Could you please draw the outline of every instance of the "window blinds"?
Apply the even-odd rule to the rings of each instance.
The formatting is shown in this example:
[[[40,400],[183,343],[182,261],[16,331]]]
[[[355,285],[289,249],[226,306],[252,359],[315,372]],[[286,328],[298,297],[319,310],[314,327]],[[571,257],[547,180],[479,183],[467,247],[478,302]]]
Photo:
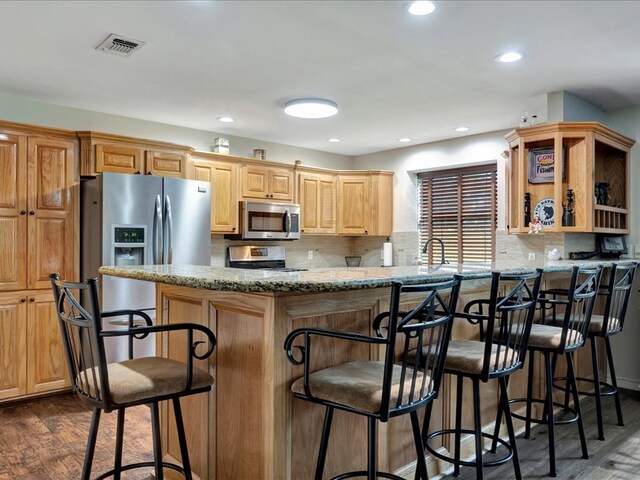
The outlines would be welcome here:
[[[422,173],[418,175],[419,184],[418,201],[420,251],[429,238],[436,237],[444,242],[446,259],[451,263],[488,262],[494,259],[497,210],[496,203],[497,193],[496,164],[487,166],[464,168],[451,170]],[[421,255],[421,262],[431,264],[440,262],[440,244],[431,241],[428,253]]]

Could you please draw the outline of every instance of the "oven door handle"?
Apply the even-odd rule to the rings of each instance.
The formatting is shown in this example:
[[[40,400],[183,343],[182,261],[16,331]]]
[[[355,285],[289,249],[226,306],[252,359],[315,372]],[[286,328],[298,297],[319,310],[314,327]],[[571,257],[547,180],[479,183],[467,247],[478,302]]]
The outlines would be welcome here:
[[[286,237],[290,237],[289,236],[291,232],[291,215],[289,209],[285,209],[285,225]]]

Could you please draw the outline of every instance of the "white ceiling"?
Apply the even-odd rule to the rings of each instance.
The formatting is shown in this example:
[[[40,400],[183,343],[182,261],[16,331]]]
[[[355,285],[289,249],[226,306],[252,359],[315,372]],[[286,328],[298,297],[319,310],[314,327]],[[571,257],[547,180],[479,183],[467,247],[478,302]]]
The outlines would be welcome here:
[[[398,137],[411,137],[414,144],[514,127],[525,110],[545,121],[547,92],[568,90],[604,110],[640,105],[640,1],[440,1],[434,14],[419,18],[406,13],[406,1],[66,1],[0,1],[0,92],[50,103],[354,156],[404,146],[396,141]],[[340,113],[329,119],[303,120],[286,117],[281,108],[286,99],[311,96],[327,98],[339,103]],[[147,42],[128,59],[94,49],[111,32]],[[497,64],[493,57],[506,50],[523,50],[527,56],[518,64]],[[222,124],[216,119],[224,114],[237,118],[234,124]],[[452,128],[462,125],[472,128],[465,135],[454,132]],[[329,136],[343,139],[340,144],[327,143]]]

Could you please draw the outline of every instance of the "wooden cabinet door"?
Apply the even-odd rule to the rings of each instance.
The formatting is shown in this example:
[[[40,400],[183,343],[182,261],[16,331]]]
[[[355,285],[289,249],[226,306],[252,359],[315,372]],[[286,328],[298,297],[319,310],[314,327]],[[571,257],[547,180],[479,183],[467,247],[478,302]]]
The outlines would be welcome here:
[[[239,217],[238,216],[238,164],[195,159],[192,163],[192,171],[190,177],[195,180],[208,181],[211,183],[211,230],[214,233],[237,233]]]
[[[0,291],[26,289],[27,219],[27,170],[26,165],[27,141],[25,136],[3,135],[0,141]]]
[[[242,196],[246,198],[268,199],[270,194],[269,189],[268,169],[256,166],[243,166],[242,183]]]
[[[292,201],[293,197],[293,171],[286,169],[269,169],[269,188],[270,198],[283,201]]]
[[[369,204],[370,180],[369,176],[357,175],[340,175],[338,178],[338,233],[348,235],[368,235],[370,209]]]
[[[167,177],[182,178],[186,178],[187,154],[156,151],[147,151],[146,154],[145,174],[149,174]]]
[[[301,208],[301,230],[303,233],[324,234],[336,234],[336,176],[319,174],[312,174],[302,173],[299,178],[299,200]]]
[[[143,172],[143,158],[141,148],[116,145],[99,144],[95,146],[96,166],[96,172],[106,172],[138,174]]]
[[[28,164],[27,195],[28,225],[27,285],[29,289],[50,289],[49,275],[53,272],[59,272],[62,278],[71,279],[77,276],[76,260],[79,243],[77,236],[77,183],[74,171],[75,165],[74,154],[75,146],[73,142],[54,139],[28,138]]]
[[[26,394],[26,305],[26,297],[25,292],[14,292],[10,293],[0,293],[0,400],[16,397]]]
[[[67,363],[52,292],[46,291],[27,292],[27,393],[32,394],[64,389],[70,385]]]

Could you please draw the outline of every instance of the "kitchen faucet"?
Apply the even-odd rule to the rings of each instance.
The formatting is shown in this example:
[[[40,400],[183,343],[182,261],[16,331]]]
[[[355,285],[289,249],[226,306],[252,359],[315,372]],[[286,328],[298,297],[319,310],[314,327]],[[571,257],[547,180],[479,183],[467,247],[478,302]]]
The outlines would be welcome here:
[[[433,236],[426,241],[422,251],[423,254],[427,253],[429,243],[433,241],[436,241],[440,243],[441,249],[441,258],[440,265],[449,263],[445,258],[444,248],[444,244],[442,240]]]

